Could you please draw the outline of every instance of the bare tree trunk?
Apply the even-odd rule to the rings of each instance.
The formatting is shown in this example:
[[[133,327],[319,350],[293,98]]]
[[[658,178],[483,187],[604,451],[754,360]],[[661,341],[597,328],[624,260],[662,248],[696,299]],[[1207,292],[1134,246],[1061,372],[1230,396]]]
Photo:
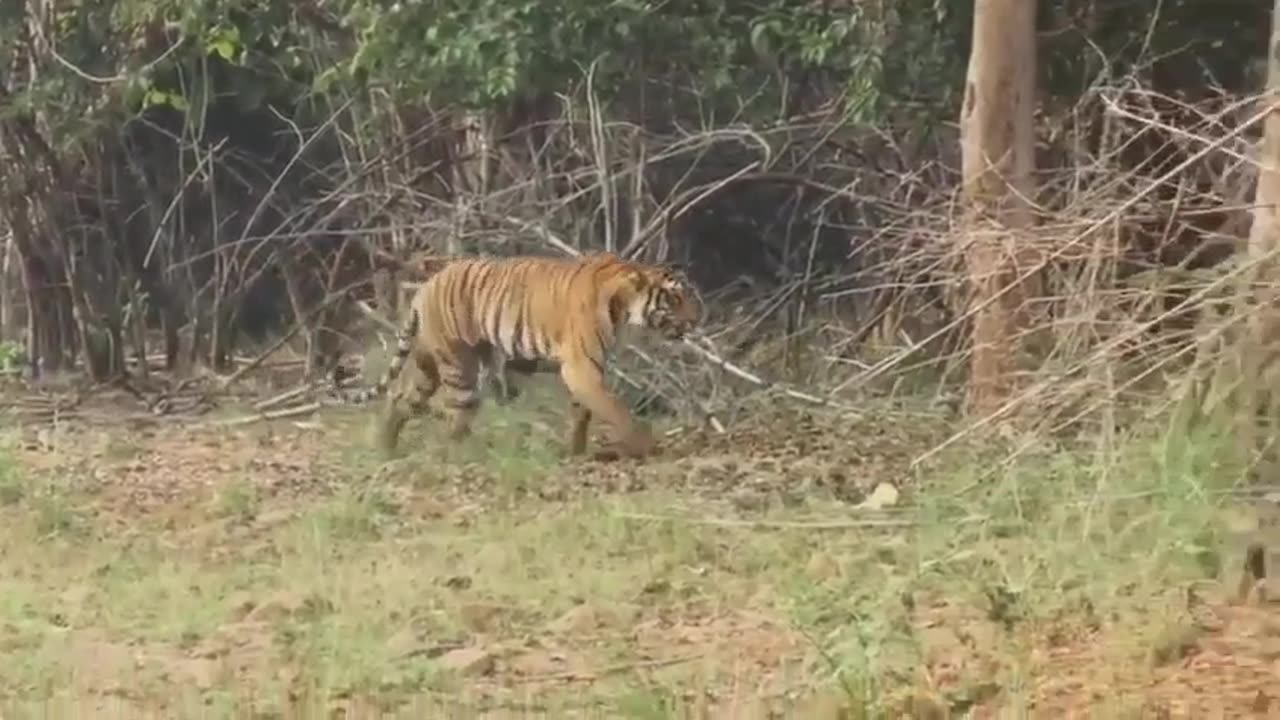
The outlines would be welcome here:
[[[453,150],[451,181],[454,204],[453,225],[446,249],[448,255],[462,254],[464,248],[462,240],[471,224],[472,214],[479,215],[478,220],[483,224],[485,217],[485,201],[490,189],[492,170],[492,121],[484,113],[478,112],[463,113],[456,131],[456,144]]]
[[[1017,260],[1025,257],[1025,248],[1019,248],[1019,232],[1035,223],[1030,201],[1034,191],[1034,145],[1033,106],[1035,94],[1035,3],[1024,0],[976,0],[972,46],[961,116],[963,187],[967,204],[966,223],[966,259],[974,306],[969,403],[970,412],[984,415],[997,411],[1010,396],[1020,307],[1030,288],[1011,288],[1024,269]]]
[[[11,340],[11,335],[15,333],[17,324],[15,320],[13,290],[10,285],[12,277],[12,260],[14,253],[14,243],[12,231],[8,231],[5,236],[3,248],[0,252],[0,341]]]
[[[1259,170],[1248,247],[1249,259],[1255,262],[1253,273],[1253,301],[1257,304],[1250,317],[1248,342],[1244,343],[1242,393],[1245,403],[1241,426],[1241,440],[1250,453],[1266,448],[1257,468],[1259,476],[1270,478],[1276,462],[1275,441],[1272,430],[1277,412],[1276,385],[1280,378],[1275,362],[1280,346],[1280,292],[1277,286],[1280,244],[1280,111],[1275,106],[1280,100],[1280,0],[1276,0],[1273,10],[1271,38],[1267,61],[1267,90],[1260,101],[1273,107],[1266,117],[1259,157]]]
[[[48,267],[34,253],[25,251],[19,243],[19,256],[23,266],[24,286],[27,292],[28,332],[26,352],[34,369],[47,370],[60,370],[72,367],[78,350],[72,301],[65,285],[52,280]]]

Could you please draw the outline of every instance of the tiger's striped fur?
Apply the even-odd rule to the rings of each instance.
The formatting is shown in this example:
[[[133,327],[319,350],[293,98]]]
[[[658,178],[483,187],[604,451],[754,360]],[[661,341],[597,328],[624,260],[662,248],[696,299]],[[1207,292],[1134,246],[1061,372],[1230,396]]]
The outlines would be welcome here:
[[[610,253],[570,259],[535,257],[434,259],[425,266],[433,272],[414,295],[404,324],[397,336],[397,353],[370,395],[387,397],[377,421],[377,443],[386,452],[394,452],[402,426],[443,387],[445,408],[451,416],[450,438],[465,437],[481,401],[477,388],[481,368],[491,375],[501,399],[514,395],[509,383],[509,369],[528,374],[556,366],[571,396],[569,452],[576,455],[585,452],[588,427],[593,415],[604,419],[613,429],[616,447],[609,452],[639,457],[654,450],[654,440],[604,384],[605,360],[623,326],[650,327],[670,339],[680,339],[701,321],[702,304],[688,281],[671,269],[624,261]],[[410,356],[417,372],[401,375]]]

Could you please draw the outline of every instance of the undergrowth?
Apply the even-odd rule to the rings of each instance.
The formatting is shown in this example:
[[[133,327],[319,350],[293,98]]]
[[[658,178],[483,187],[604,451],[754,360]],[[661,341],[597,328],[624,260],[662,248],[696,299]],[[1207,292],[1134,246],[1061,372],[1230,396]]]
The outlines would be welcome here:
[[[1159,428],[1135,433],[1109,451],[1047,446],[997,465],[972,446],[947,450],[888,513],[900,527],[865,527],[859,510],[815,520],[816,506],[778,507],[729,521],[722,506],[700,505],[662,489],[543,502],[530,495],[498,507],[442,495],[436,477],[463,467],[492,467],[507,482],[533,488],[563,467],[540,417],[494,409],[486,429],[446,461],[428,438],[415,443],[403,465],[420,473],[380,474],[348,426],[336,428],[331,449],[348,475],[344,487],[327,496],[275,499],[238,471],[179,519],[134,518],[125,533],[46,474],[29,474],[10,456],[0,456],[0,572],[10,579],[0,609],[6,654],[20,659],[0,667],[0,707],[12,718],[107,696],[131,709],[162,707],[172,717],[231,717],[246,712],[333,712],[356,703],[410,716],[426,707],[472,712],[513,706],[555,717],[685,718],[712,705],[737,717],[766,708],[803,717],[899,717],[906,703],[934,702],[954,713],[983,703],[1014,714],[1032,709],[1043,674],[1043,647],[1095,638],[1109,662],[1093,670],[1101,677],[1159,666],[1182,625],[1179,602],[1187,583],[1221,576],[1230,548],[1221,523],[1224,493],[1241,473],[1229,461],[1229,437],[1208,430],[1178,436]],[[144,660],[113,663],[113,653]]]

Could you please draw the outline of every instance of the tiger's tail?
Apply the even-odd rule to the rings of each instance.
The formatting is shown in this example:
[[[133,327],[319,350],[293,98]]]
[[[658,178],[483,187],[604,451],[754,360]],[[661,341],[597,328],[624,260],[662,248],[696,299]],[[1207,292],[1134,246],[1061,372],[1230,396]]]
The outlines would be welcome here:
[[[421,319],[417,308],[411,308],[409,316],[397,333],[397,341],[395,353],[392,357],[388,366],[375,385],[371,388],[362,388],[351,397],[350,401],[356,403],[363,403],[380,397],[386,394],[388,388],[400,374],[413,348],[414,341],[420,329]]]

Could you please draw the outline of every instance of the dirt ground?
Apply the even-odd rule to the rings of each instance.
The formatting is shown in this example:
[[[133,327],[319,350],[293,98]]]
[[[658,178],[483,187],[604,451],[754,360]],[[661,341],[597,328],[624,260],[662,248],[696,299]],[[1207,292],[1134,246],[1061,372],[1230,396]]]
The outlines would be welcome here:
[[[1187,542],[1155,543],[1126,531],[1154,521],[1130,508],[1109,516],[1107,540],[1085,548],[1026,542],[1014,522],[1005,531],[987,499],[963,506],[930,500],[962,491],[910,466],[911,459],[949,434],[945,421],[922,417],[870,422],[793,408],[733,422],[725,434],[668,425],[662,456],[641,462],[594,463],[560,458],[557,410],[485,409],[476,438],[459,448],[433,442],[428,424],[410,426],[408,458],[385,464],[369,453],[363,431],[369,410],[328,408],[290,418],[233,425],[244,403],[198,416],[147,419],[119,395],[101,392],[51,420],[49,396],[14,390],[5,397],[15,419],[0,456],[0,570],[8,578],[0,615],[0,715],[56,717],[582,717],[817,718],[888,717],[1280,717],[1280,605],[1232,600],[1239,565],[1229,548],[1208,579],[1170,564]],[[1186,517],[1172,509],[1158,521],[1173,532]],[[1146,546],[1150,563],[1125,567]],[[966,456],[979,467],[990,463],[975,450]],[[1196,524],[1194,539],[1221,519]],[[1225,530],[1211,542],[1229,547]]]

